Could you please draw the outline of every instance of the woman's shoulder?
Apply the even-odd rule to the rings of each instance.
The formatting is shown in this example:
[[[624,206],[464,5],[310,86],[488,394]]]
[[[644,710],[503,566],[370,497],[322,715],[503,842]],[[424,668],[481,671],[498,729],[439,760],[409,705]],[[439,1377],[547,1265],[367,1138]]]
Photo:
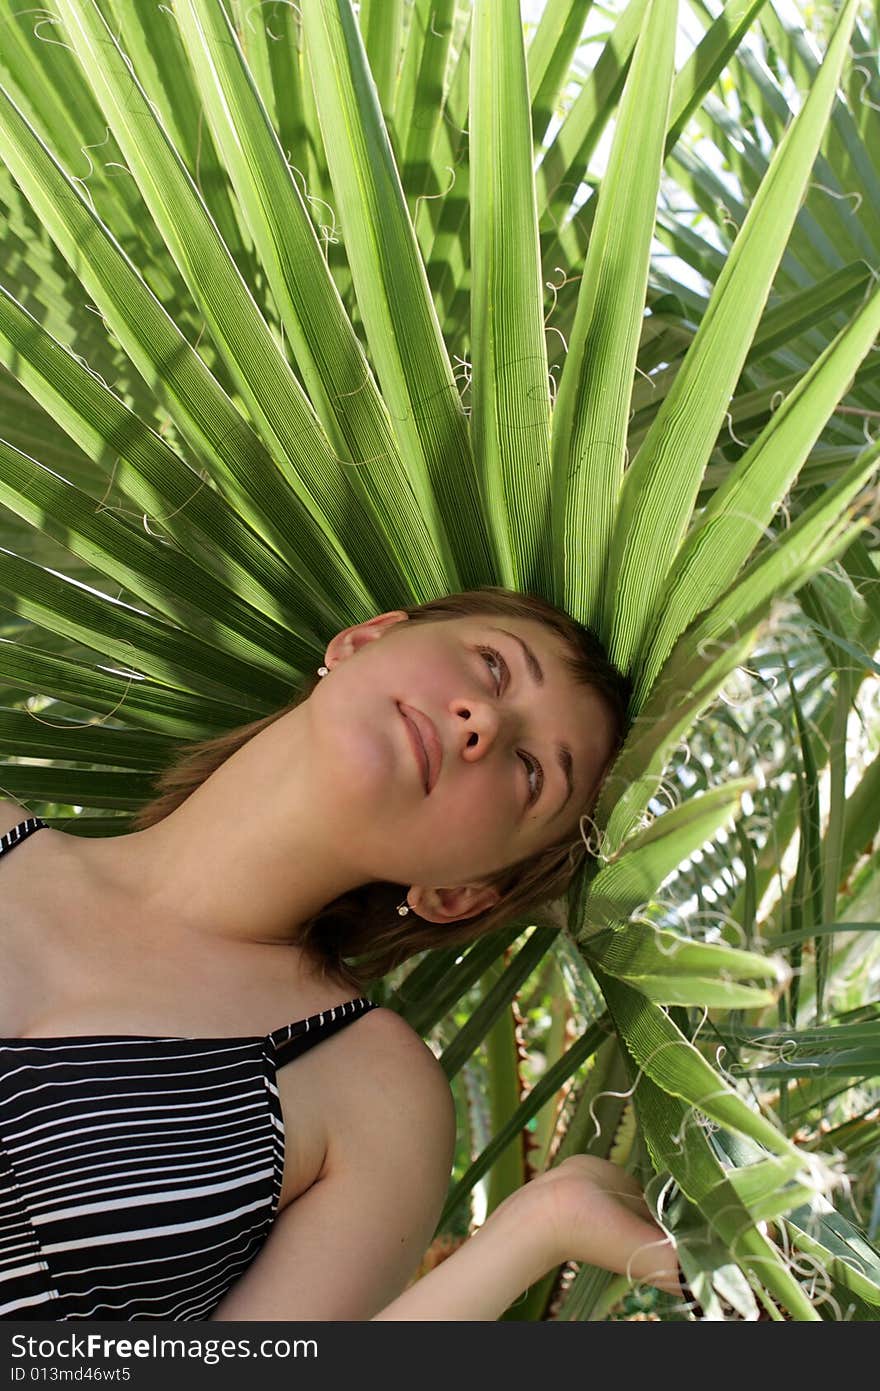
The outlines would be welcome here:
[[[371,1182],[373,1176],[391,1165],[401,1188],[413,1185],[415,1193],[445,1193],[455,1149],[456,1131],[456,1107],[449,1083],[439,1061],[406,1022],[389,1010],[376,1009],[362,1021],[364,1032],[344,1077],[337,1071],[333,1079],[333,1097],[326,1100],[326,1148],[320,1177],[337,1174],[361,1175],[363,1182]]]
[[[357,1068],[349,1077],[351,1095],[367,1108],[386,1107],[390,1118],[399,1117],[402,1123],[430,1124],[443,1132],[455,1127],[454,1102],[448,1078],[435,1054],[418,1033],[394,1010],[379,1005],[358,1023]]]
[[[21,822],[31,818],[34,814],[21,806],[11,799],[0,799],[0,835],[3,835]]]
[[[384,1006],[377,1006],[368,1014],[372,1025],[363,1038],[363,1042],[370,1050],[372,1059],[392,1071],[397,1070],[403,1074],[410,1075],[416,1073],[422,1078],[429,1076],[441,1081],[448,1087],[446,1076],[435,1054],[417,1031],[396,1011]]]
[[[355,1045],[359,1061],[391,1071],[396,1070],[403,1075],[431,1076],[448,1087],[443,1069],[431,1049],[416,1030],[395,1010],[371,1000],[369,987],[361,987],[359,994],[372,1002],[373,1008],[343,1031]],[[315,998],[338,992],[340,1002],[351,999],[353,981],[324,968],[310,955],[301,953],[298,959],[298,969],[306,975],[308,985],[315,988]],[[315,1013],[322,1006],[312,1006]]]

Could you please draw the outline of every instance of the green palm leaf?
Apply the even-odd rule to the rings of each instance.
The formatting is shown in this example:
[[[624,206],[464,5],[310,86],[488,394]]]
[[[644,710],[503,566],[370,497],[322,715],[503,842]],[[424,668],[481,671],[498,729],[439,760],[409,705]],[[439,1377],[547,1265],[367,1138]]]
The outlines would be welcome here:
[[[826,59],[802,109],[784,137],[722,271],[696,337],[674,385],[625,477],[611,552],[603,627],[612,635],[612,653],[618,664],[630,667],[657,608],[658,592],[693,509],[699,477],[719,430],[804,191],[828,117],[847,52],[857,0],[851,0],[842,10]]]
[[[876,1317],[877,1264],[819,1192],[834,1193],[824,1137],[845,1134],[862,1212],[878,1143],[852,1112],[877,1079],[876,975],[880,894],[876,758],[850,776],[853,722],[880,640],[873,494],[880,387],[876,115],[859,84],[877,21],[846,0],[822,45],[763,0],[693,8],[703,34],[681,61],[676,0],[630,0],[602,38],[589,0],[548,0],[533,34],[514,0],[320,0],[253,8],[242,0],[175,0],[174,5],[62,0],[50,23],[23,11],[0,16],[0,508],[0,733],[4,790],[75,834],[117,834],[179,745],[278,710],[336,630],[386,608],[491,581],[544,594],[595,626],[634,682],[631,730],[592,817],[597,858],[558,903],[462,950],[436,950],[376,989],[436,1046],[460,1105],[462,1143],[442,1225],[460,1223],[486,1180],[492,1206],[526,1175],[521,1130],[540,1122],[540,1154],[607,1153],[681,1191],[666,1216],[681,1233],[684,1268],[710,1318],[827,1315],[778,1252],[782,1235],[829,1267],[838,1303]],[[603,1282],[582,1271],[557,1316],[592,1317]],[[763,716],[728,704],[748,661]],[[551,1308],[551,1279],[522,1307],[534,1318]],[[545,1070],[523,1085],[536,1052]],[[732,761],[731,739],[754,751]]]
[[[481,497],[465,418],[367,64],[360,35],[349,4],[324,1],[304,9],[304,27],[317,107],[333,186],[347,234],[348,262],[376,373],[403,452],[423,469],[431,488],[420,498],[425,516],[438,515],[433,529],[447,538],[446,567],[448,585],[485,583],[492,574],[492,557],[483,508],[470,506],[461,510],[461,498]]]

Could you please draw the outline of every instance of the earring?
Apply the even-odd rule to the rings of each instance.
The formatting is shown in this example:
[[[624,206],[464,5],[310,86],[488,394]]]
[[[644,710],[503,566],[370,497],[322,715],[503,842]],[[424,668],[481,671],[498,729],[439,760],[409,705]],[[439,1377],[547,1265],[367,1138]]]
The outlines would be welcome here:
[[[402,917],[406,916],[410,911],[410,905],[405,901],[397,906],[397,912]]]
[[[317,670],[318,676],[322,678],[329,674],[329,668],[325,665],[321,665]]]

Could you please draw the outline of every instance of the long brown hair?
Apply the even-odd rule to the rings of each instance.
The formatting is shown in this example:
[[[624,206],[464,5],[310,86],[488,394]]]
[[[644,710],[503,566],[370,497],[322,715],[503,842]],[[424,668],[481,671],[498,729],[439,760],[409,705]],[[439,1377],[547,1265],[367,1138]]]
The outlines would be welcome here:
[[[505,870],[494,882],[502,897],[492,908],[459,923],[437,924],[398,915],[396,908],[408,886],[385,883],[369,883],[338,897],[297,928],[295,940],[318,964],[357,991],[415,954],[434,947],[463,945],[517,920],[529,909],[559,896],[589,852],[583,839],[560,841]],[[539,621],[561,638],[567,651],[563,660],[576,681],[601,692],[614,719],[615,745],[605,775],[625,736],[631,684],[609,660],[596,634],[544,599],[495,587],[487,587],[443,597],[405,610],[410,622],[442,621],[454,618],[490,615]],[[290,704],[272,714],[209,739],[182,745],[175,761],[156,777],[159,794],[136,812],[130,823],[133,830],[141,830],[165,818],[241,747],[309,697],[319,678],[310,676]]]

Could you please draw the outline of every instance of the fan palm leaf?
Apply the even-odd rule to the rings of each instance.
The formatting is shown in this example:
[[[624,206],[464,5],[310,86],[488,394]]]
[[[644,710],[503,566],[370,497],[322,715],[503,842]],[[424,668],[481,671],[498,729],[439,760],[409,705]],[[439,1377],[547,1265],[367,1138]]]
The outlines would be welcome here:
[[[473,1097],[480,1046],[490,1044],[494,1134],[458,1167],[442,1227],[491,1173],[494,1201],[529,1175],[525,1149],[511,1143],[555,1097],[567,1108],[550,1155],[597,1142],[589,1117],[639,1120],[617,1152],[673,1176],[683,1232],[696,1211],[713,1241],[683,1261],[709,1308],[755,1317],[759,1303],[813,1320],[818,1310],[759,1223],[785,1221],[796,1245],[802,1206],[830,1183],[827,1165],[795,1143],[795,1123],[825,1114],[834,1080],[875,1076],[876,1024],[827,1014],[843,946],[829,933],[843,906],[834,890],[877,828],[869,791],[845,798],[847,716],[860,682],[840,674],[835,699],[808,717],[793,679],[788,759],[802,780],[780,813],[780,835],[801,834],[800,867],[770,924],[759,901],[778,865],[777,846],[754,847],[739,812],[756,779],[712,783],[659,817],[657,796],[685,738],[711,718],[721,689],[763,641],[775,605],[797,592],[826,634],[821,673],[843,667],[846,647],[872,662],[880,631],[871,520],[878,447],[863,429],[878,404],[877,175],[868,153],[877,116],[859,100],[857,61],[877,26],[850,0],[835,14],[822,50],[763,0],[692,6],[704,35],[676,72],[677,0],[630,0],[587,72],[579,58],[592,8],[585,0],[549,0],[528,44],[518,0],[306,1],[301,7],[204,0],[130,6],[115,0],[58,0],[57,16],[0,15],[0,200],[9,230],[0,259],[0,604],[0,729],[5,791],[85,835],[118,831],[179,744],[278,709],[334,630],[384,609],[489,581],[544,594],[595,627],[635,683],[631,732],[594,815],[596,859],[560,903],[460,952],[434,951],[384,989],[415,1029],[442,1038],[441,1065]],[[734,817],[744,858],[730,894],[743,945],[656,920],[657,897],[682,863],[719,839]],[[556,1029],[545,1075],[524,1098],[518,1000],[549,959],[560,968],[576,1037]],[[817,620],[820,571],[847,574],[862,606],[857,626]],[[800,1067],[755,1061],[757,1036],[780,1009],[796,1037]],[[701,1005],[746,1061],[736,1079],[718,1070],[688,1012]],[[830,815],[822,820],[810,717],[830,740]],[[600,1286],[584,1271],[564,1317],[590,1317]],[[861,1310],[874,1307],[875,1268],[866,1260],[851,1288]],[[862,868],[851,922],[866,921],[877,875]],[[628,1074],[636,1111],[601,1096]],[[775,1106],[747,1088],[751,1077],[772,1078]],[[33,693],[52,706],[51,724],[34,720]],[[807,90],[794,113],[786,72]],[[811,1064],[828,1085],[800,1085]]]

